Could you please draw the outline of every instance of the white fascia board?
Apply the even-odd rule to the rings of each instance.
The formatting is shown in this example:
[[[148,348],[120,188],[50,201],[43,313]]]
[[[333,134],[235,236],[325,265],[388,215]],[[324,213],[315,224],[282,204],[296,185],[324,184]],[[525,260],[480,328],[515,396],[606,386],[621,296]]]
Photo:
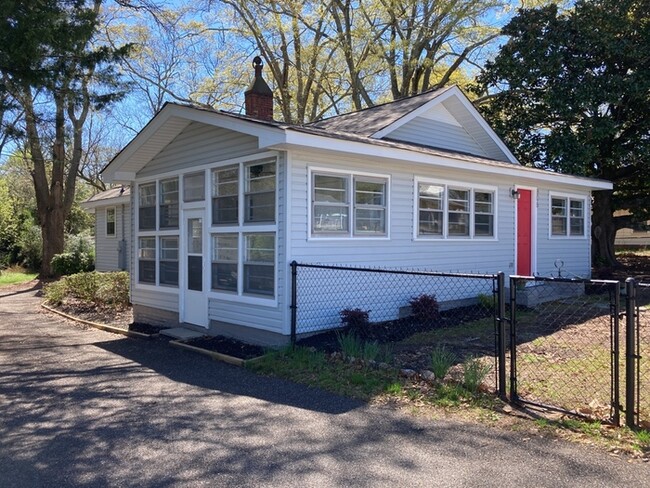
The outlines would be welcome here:
[[[112,175],[109,173],[102,173],[102,180],[108,183],[113,184],[130,184],[135,180],[136,174],[135,172],[116,171]]]
[[[96,208],[103,207],[108,207],[117,205],[128,204],[130,203],[130,196],[123,196],[119,197],[111,198],[97,200],[93,201],[86,201],[79,203],[82,208],[90,213],[94,213]]]
[[[369,136],[376,139],[380,139],[407,123],[428,110],[433,106],[439,104],[443,100],[449,97],[454,89],[458,90],[456,86],[452,86],[445,92],[439,95],[435,98],[425,103],[397,120],[388,126]]]
[[[358,156],[373,157],[384,159],[391,159],[411,163],[477,172],[477,173],[490,174],[501,180],[507,176],[517,178],[525,178],[543,182],[563,184],[596,190],[612,190],[613,184],[608,181],[577,177],[570,175],[539,171],[532,171],[520,165],[510,165],[506,163],[496,166],[469,161],[451,156],[445,157],[417,152],[399,148],[394,148],[354,141],[343,140],[295,131],[286,130],[286,143],[276,145],[268,149],[288,150],[292,148],[298,148],[317,149],[341,152]]]

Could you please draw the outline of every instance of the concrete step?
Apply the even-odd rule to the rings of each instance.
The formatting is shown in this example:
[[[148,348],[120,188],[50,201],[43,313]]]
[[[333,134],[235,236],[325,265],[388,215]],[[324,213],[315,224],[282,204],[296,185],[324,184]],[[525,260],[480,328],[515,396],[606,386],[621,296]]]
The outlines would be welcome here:
[[[176,339],[181,340],[185,340],[203,337],[205,334],[184,328],[180,327],[175,328],[165,329],[160,331],[160,334],[166,336]]]

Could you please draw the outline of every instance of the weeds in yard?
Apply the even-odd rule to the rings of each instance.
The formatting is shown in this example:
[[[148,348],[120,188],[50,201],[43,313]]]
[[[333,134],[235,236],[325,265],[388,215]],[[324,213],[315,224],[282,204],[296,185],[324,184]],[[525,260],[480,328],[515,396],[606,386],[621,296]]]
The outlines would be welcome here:
[[[447,349],[444,345],[442,346],[438,345],[431,353],[431,369],[437,379],[442,380],[456,360],[454,353]]]
[[[634,433],[637,441],[640,448],[645,449],[649,449],[650,447],[650,431],[646,430],[639,430]]]
[[[390,348],[381,347],[377,341],[364,341],[360,339],[352,332],[346,333],[337,333],[337,339],[341,348],[342,353],[345,358],[352,358],[361,359],[365,361],[373,361],[380,360],[386,357],[386,355],[391,353]]]
[[[558,423],[561,427],[591,436],[596,436],[600,435],[601,431],[601,422],[593,422],[574,419],[563,419]]]
[[[468,357],[463,364],[463,385],[470,393],[476,393],[481,385],[485,380],[492,369],[490,365],[484,363],[480,358]]]

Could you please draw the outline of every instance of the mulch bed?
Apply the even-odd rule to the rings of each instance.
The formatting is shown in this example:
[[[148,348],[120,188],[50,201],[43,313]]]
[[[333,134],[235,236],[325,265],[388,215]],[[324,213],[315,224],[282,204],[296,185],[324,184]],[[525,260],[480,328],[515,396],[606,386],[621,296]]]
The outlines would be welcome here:
[[[186,344],[211,351],[246,360],[261,356],[265,353],[265,349],[261,346],[248,344],[234,339],[221,336],[211,336],[198,338],[185,341]]]

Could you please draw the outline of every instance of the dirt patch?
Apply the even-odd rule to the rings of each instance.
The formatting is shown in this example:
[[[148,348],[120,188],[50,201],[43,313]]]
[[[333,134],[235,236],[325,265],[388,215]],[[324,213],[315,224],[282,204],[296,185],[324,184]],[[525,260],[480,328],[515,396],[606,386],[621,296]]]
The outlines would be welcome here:
[[[248,344],[234,339],[221,336],[213,336],[211,337],[203,337],[185,341],[186,344],[211,351],[246,360],[262,356],[265,352],[264,348],[260,346]]]

